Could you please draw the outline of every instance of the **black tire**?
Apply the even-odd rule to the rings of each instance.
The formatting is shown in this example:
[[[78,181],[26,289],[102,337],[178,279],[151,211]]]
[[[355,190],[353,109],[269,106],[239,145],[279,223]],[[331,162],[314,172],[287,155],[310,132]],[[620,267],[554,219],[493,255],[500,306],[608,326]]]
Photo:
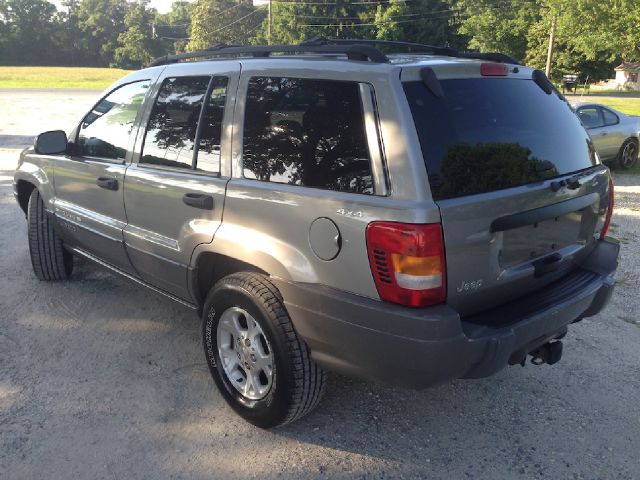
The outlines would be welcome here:
[[[270,428],[284,425],[295,421],[306,415],[316,407],[323,393],[326,374],[311,358],[308,347],[296,332],[278,290],[265,276],[254,273],[237,273],[228,276],[217,282],[209,293],[204,306],[202,331],[205,353],[211,373],[222,395],[231,407],[247,421],[261,428]],[[272,382],[264,399],[251,400],[238,391],[223,369],[218,349],[218,325],[224,312],[233,307],[242,309],[251,315],[264,333],[274,360]]]
[[[46,212],[39,190],[33,189],[29,199],[27,216],[28,224],[28,240],[30,256],[33,270],[37,278],[42,281],[54,281],[65,280],[71,275],[73,268],[73,258],[71,253],[64,249],[62,241],[55,231]]]
[[[636,164],[638,159],[639,150],[637,141],[633,139],[627,139],[623,144],[620,149],[617,158],[617,166],[622,169],[629,169],[633,168]]]

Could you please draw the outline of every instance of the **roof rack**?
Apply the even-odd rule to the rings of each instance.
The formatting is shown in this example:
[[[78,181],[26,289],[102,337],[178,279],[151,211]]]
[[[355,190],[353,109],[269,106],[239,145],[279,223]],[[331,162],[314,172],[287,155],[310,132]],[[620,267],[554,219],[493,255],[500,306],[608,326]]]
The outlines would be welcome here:
[[[156,59],[149,65],[150,67],[177,63],[183,60],[190,60],[210,58],[220,56],[251,56],[259,58],[267,58],[273,54],[288,53],[313,53],[339,55],[345,55],[349,60],[368,61],[375,63],[389,63],[389,58],[375,46],[399,47],[407,51],[413,51],[418,54],[431,54],[461,58],[469,58],[520,65],[518,61],[503,53],[460,52],[454,49],[410,42],[360,39],[329,39],[322,37],[317,37],[295,45],[276,45],[262,46],[217,44],[202,50],[173,55],[167,55]]]
[[[182,60],[188,60],[221,56],[241,56],[246,55],[261,58],[265,58],[275,53],[315,53],[345,55],[349,60],[370,61],[376,63],[388,63],[389,59],[381,52],[372,46],[359,43],[344,45],[321,44],[317,45],[280,45],[258,46],[249,46],[218,44],[203,50],[161,57],[153,61],[149,66],[158,66],[176,63]]]
[[[443,47],[417,43],[401,41],[378,40],[362,39],[330,39],[323,37],[316,37],[301,43],[301,45],[361,45],[376,46],[399,47],[406,49],[405,51],[415,51],[415,53],[426,53],[452,57],[463,58],[478,59],[520,65],[519,61],[508,55],[498,52],[489,52],[485,53],[477,52],[461,52],[449,47]]]
[[[416,53],[425,53],[438,54],[446,56],[455,56],[458,52],[451,48],[401,41],[362,39],[330,39],[323,37],[316,37],[305,41],[299,45],[317,46],[322,45],[356,45],[354,44],[374,46],[402,47],[407,50],[416,50]]]

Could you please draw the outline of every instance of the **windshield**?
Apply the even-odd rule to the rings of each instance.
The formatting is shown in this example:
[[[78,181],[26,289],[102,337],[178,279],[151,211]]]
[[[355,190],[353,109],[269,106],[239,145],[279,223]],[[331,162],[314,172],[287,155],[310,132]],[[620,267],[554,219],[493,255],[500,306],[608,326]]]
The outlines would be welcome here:
[[[445,95],[439,99],[420,81],[404,83],[404,88],[410,105],[426,165],[433,196],[436,200],[492,191],[551,178],[594,166],[598,161],[588,136],[568,104],[556,94],[547,94],[531,80],[472,78],[440,81]]]

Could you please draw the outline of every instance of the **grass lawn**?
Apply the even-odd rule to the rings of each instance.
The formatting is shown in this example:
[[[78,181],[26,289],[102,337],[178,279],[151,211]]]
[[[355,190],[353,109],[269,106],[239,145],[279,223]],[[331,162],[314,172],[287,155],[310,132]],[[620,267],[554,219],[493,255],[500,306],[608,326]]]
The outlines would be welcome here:
[[[126,70],[105,68],[61,67],[9,67],[0,67],[0,88],[68,88],[102,90],[118,79],[130,72]]]
[[[585,96],[582,101],[585,101],[603,104],[624,113],[634,115],[640,116],[640,98],[609,97],[589,97]]]

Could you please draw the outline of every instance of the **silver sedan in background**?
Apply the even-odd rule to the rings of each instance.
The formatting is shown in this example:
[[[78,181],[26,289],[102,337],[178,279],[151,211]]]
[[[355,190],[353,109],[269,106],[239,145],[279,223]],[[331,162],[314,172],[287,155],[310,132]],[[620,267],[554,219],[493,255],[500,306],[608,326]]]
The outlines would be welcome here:
[[[574,108],[583,125],[589,134],[600,157],[603,162],[612,163],[619,168],[630,169],[635,165],[638,159],[640,135],[640,117],[625,114],[603,105],[591,103],[576,103]]]

